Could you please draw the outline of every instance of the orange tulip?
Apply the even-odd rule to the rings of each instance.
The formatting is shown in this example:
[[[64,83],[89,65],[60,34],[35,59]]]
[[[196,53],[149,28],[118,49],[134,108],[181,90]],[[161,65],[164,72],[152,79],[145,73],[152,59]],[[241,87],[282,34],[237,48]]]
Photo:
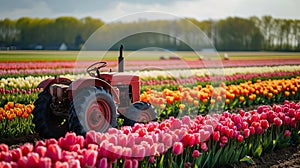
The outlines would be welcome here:
[[[244,96],[240,96],[239,99],[240,102],[242,102],[246,99],[245,98]]]
[[[184,104],[180,104],[179,106],[180,110],[184,110],[185,106]]]

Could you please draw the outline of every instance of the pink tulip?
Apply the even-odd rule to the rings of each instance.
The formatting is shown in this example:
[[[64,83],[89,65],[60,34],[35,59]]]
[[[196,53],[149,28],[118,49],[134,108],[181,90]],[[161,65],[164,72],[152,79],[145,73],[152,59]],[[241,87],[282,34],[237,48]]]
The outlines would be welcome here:
[[[221,136],[220,141],[220,142],[224,144],[228,143],[228,138],[225,136]]]
[[[97,151],[91,150],[87,150],[86,152],[85,150],[84,156],[85,162],[84,160],[85,166],[91,167],[94,167],[96,164],[97,159],[98,155]]]
[[[108,166],[108,162],[107,158],[101,158],[98,165],[98,168],[107,168]]]
[[[193,159],[194,158],[198,158],[200,156],[200,152],[198,150],[194,150],[192,154]]]
[[[201,142],[201,148],[205,153],[208,149],[206,142]]]
[[[69,166],[67,162],[64,162],[56,161],[54,167],[55,168],[69,168]]]
[[[131,158],[133,154],[132,153],[132,149],[131,148],[123,147],[122,150],[122,158],[125,159]]]
[[[286,137],[290,137],[291,133],[289,130],[285,130],[284,135]]]
[[[125,160],[124,164],[124,168],[132,168],[133,167],[132,160],[127,160],[129,159]]]
[[[175,155],[179,155],[183,153],[183,144],[180,142],[175,142],[173,146],[172,151]]]

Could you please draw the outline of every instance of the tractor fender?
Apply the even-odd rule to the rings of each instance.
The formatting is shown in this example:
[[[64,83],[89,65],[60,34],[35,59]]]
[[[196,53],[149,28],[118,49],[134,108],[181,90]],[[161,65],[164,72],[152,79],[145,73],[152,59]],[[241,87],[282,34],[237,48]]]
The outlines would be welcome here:
[[[62,77],[53,77],[49,78],[39,83],[39,86],[38,84],[37,88],[41,88],[45,89],[49,87],[50,85],[55,84],[64,84],[69,85],[72,81],[70,79]]]
[[[99,86],[104,88],[109,91],[112,95],[116,104],[118,104],[120,103],[118,94],[117,94],[115,90],[110,84],[105,81],[101,79],[89,77],[84,77],[72,82],[69,87],[68,90],[68,95],[70,100],[72,99],[72,95],[76,93],[80,90],[86,87],[93,86],[99,87]]]

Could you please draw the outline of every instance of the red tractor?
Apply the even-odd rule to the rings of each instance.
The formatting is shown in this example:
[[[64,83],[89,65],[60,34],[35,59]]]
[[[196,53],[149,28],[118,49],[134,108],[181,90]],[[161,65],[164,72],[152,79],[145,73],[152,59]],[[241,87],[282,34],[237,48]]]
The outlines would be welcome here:
[[[57,138],[65,135],[66,132],[71,131],[83,135],[90,130],[104,132],[111,127],[118,127],[117,118],[119,117],[124,119],[124,125],[132,125],[136,122],[147,122],[156,120],[157,116],[155,109],[148,103],[140,101],[140,87],[139,76],[130,74],[123,72],[124,66],[122,53],[123,47],[121,44],[118,64],[119,72],[114,72],[100,73],[100,69],[106,66],[107,62],[97,62],[88,67],[87,71],[90,77],[86,77],[73,81],[69,79],[58,76],[44,80],[37,86],[44,89],[39,95],[38,98],[34,103],[35,107],[33,111],[34,118],[35,130],[41,137],[48,138],[52,137]]]

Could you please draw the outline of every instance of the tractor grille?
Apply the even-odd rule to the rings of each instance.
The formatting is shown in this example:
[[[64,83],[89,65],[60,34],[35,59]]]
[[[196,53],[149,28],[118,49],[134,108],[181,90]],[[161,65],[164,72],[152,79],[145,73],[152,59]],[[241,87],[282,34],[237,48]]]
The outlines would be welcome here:
[[[132,89],[131,85],[117,85],[117,87],[119,90],[120,108],[121,107],[129,107],[127,106],[131,105],[132,101]]]

